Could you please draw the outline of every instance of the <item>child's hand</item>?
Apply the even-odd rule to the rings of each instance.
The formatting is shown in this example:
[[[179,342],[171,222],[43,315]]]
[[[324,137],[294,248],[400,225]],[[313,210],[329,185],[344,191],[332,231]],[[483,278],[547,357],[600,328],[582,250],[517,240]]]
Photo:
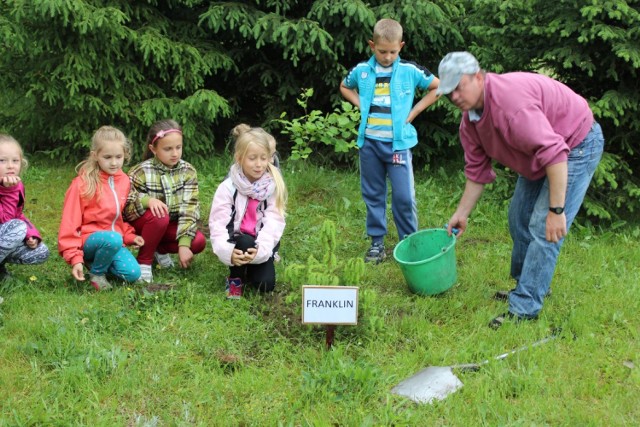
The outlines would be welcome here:
[[[35,249],[38,245],[39,244],[39,240],[35,237],[32,236],[25,240],[25,244],[31,249]]]
[[[17,185],[21,180],[19,176],[13,175],[8,175],[10,176],[5,176],[1,178],[0,179],[1,184],[5,187],[9,187]]]
[[[185,246],[179,246],[178,250],[178,254],[179,262],[180,266],[185,269],[189,267],[192,261],[194,256],[193,253],[189,247]]]
[[[75,279],[80,281],[84,281],[85,277],[83,271],[83,265],[82,263],[78,263],[72,266],[72,274]]]
[[[144,246],[144,240],[142,236],[136,236],[134,239],[133,243],[131,246],[134,248],[138,249],[143,246]]]
[[[257,254],[257,248],[249,248],[245,253],[245,258],[247,261],[249,263],[254,260]]]
[[[234,249],[232,253],[231,260],[231,264],[234,266],[240,266],[246,264],[247,262],[245,259],[245,254],[242,250],[238,249]]]
[[[148,204],[148,208],[152,213],[156,217],[162,218],[170,212],[166,204],[158,199],[154,198],[150,198]]]
[[[231,263],[235,266],[239,266],[247,264],[251,262],[255,257],[257,253],[257,248],[250,248],[245,252],[239,249],[234,249],[231,259]]]

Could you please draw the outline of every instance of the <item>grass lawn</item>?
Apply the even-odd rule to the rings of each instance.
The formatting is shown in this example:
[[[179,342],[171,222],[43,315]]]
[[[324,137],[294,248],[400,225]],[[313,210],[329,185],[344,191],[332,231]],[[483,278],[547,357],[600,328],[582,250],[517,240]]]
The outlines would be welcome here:
[[[276,291],[268,296],[250,292],[240,301],[227,301],[224,296],[225,268],[207,247],[189,270],[154,270],[156,281],[175,285],[172,291],[143,294],[140,285],[123,285],[110,292],[97,293],[86,283],[76,283],[55,248],[63,195],[74,173],[71,165],[45,165],[34,161],[23,178],[27,189],[27,216],[39,227],[53,256],[42,266],[8,266],[14,277],[0,284],[0,340],[0,425],[182,426],[191,425],[334,425],[363,426],[394,425],[598,425],[616,426],[637,424],[640,419],[640,262],[639,223],[603,228],[576,225],[566,240],[547,301],[538,321],[506,325],[496,332],[486,327],[490,319],[506,310],[506,303],[491,299],[494,291],[510,289],[509,264],[511,244],[506,222],[507,203],[497,194],[487,190],[475,211],[466,234],[456,244],[458,281],[452,289],[434,298],[411,294],[391,251],[398,238],[392,226],[387,241],[388,259],[378,266],[367,265],[362,282],[345,284],[360,286],[359,325],[337,327],[333,349],[326,351],[324,327],[301,324],[301,289],[284,281],[285,267],[306,262],[309,255],[322,259],[319,231],[326,218],[336,222],[338,261],[362,256],[369,245],[364,235],[365,208],[361,199],[357,173],[285,165],[284,174],[290,193],[287,226],[282,243]],[[559,327],[563,329],[559,338],[498,361],[492,360],[475,372],[456,372],[465,386],[442,401],[423,405],[390,393],[394,386],[427,366],[479,362],[543,338]],[[416,173],[421,228],[441,227],[453,212],[464,185],[460,172],[440,170]],[[200,170],[202,215],[205,224],[214,190],[226,172],[228,159],[216,158]]]

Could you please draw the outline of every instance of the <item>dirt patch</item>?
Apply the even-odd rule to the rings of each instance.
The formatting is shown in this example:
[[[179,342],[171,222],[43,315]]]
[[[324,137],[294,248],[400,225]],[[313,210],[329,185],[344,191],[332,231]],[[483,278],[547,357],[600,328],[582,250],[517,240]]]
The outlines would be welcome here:
[[[239,356],[229,353],[228,353],[221,350],[217,352],[216,357],[220,366],[223,370],[225,374],[230,374],[235,372],[242,367],[243,362]]]
[[[170,284],[151,284],[141,289],[150,293],[154,293],[172,290],[175,286],[176,285]]]

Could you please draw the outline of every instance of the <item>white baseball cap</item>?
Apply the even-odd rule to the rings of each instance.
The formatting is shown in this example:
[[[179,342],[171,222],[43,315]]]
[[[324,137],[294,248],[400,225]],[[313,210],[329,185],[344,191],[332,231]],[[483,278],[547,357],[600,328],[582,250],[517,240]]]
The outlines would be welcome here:
[[[442,59],[439,65],[438,71],[440,82],[439,86],[436,91],[437,95],[450,94],[458,85],[463,74],[474,74],[481,70],[476,58],[469,52],[463,51],[461,52],[450,52]]]

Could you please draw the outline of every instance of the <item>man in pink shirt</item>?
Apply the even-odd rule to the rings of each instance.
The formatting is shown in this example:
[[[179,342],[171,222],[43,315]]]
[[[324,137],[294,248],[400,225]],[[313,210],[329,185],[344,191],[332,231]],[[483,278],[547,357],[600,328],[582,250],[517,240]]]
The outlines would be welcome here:
[[[451,52],[443,58],[439,66],[440,85],[436,93],[446,95],[463,113],[459,134],[465,157],[466,186],[458,206],[448,222],[449,233],[455,226],[461,235],[466,229],[468,217],[482,194],[484,185],[493,182],[496,176],[492,166],[493,159],[519,174],[508,215],[510,232],[513,242],[511,265],[511,275],[516,281],[516,287],[508,293],[498,292],[495,297],[509,298],[509,311],[493,319],[488,326],[498,328],[508,319],[520,320],[537,318],[550,287],[561,246],[571,224],[581,205],[594,172],[602,156],[604,140],[600,126],[595,122],[587,101],[562,83],[540,74],[520,72],[499,74],[483,72],[474,56],[467,52]]]

